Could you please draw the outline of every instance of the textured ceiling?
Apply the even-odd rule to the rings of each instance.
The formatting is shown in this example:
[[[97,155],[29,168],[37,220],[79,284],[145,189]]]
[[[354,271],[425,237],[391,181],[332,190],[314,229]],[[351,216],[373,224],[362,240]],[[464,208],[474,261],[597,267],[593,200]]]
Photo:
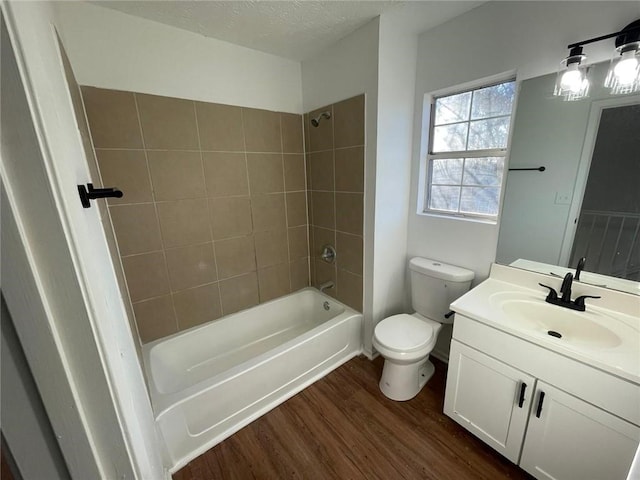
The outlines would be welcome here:
[[[306,59],[357,29],[382,13],[387,12],[400,16],[409,29],[417,33],[429,29],[473,8],[484,2],[448,1],[318,1],[313,0],[269,1],[136,1],[112,1],[92,1],[91,3],[228,42],[299,61]]]

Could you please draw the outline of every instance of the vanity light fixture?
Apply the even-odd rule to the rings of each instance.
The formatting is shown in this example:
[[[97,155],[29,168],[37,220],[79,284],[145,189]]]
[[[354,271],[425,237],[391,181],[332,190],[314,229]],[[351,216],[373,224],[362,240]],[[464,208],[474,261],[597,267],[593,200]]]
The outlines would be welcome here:
[[[615,37],[615,50],[605,82],[605,87],[610,89],[610,94],[626,94],[640,91],[640,19],[629,24],[620,31],[568,45],[570,51],[568,57],[563,60],[556,80],[554,95],[561,97],[566,101],[572,101],[584,98],[588,95],[590,85],[589,72],[589,67],[584,65],[587,56],[583,54],[583,46],[589,44]]]
[[[625,94],[640,91],[640,18],[626,27],[622,30],[621,35],[616,37],[615,45],[616,47],[605,82],[605,86],[611,89],[611,94]]]
[[[566,101],[572,101],[579,100],[588,96],[590,84],[589,73],[588,67],[583,64],[587,57],[583,54],[583,50],[581,46],[576,46],[570,49],[569,56],[562,61],[560,70],[559,70],[554,91],[554,96],[561,96]]]

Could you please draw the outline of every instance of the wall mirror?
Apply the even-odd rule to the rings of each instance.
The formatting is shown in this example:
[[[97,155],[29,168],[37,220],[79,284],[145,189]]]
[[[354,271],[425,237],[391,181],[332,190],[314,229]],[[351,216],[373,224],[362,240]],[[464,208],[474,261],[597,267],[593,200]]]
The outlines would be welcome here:
[[[583,281],[640,295],[640,94],[612,96],[602,85],[609,65],[605,62],[591,67],[591,96],[580,101],[564,102],[552,96],[556,74],[551,74],[523,81],[520,88],[514,126],[496,258],[498,263],[559,275],[574,270],[580,257],[587,257]],[[544,170],[511,170],[545,166]]]

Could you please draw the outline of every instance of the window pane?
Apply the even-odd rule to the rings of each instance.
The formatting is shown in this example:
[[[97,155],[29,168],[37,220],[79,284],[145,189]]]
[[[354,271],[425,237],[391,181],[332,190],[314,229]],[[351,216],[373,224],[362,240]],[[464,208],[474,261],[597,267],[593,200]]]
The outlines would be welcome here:
[[[479,119],[503,115],[510,115],[512,108],[513,100],[515,92],[515,82],[509,82],[481,89],[473,92],[473,99],[471,111],[471,119]]]
[[[465,160],[463,185],[499,186],[500,186],[502,181],[504,160],[503,157],[486,157],[482,158],[469,158]]]
[[[442,186],[433,185],[431,188],[431,194],[429,198],[429,209],[457,212],[459,208],[460,187]]]
[[[501,187],[504,176],[504,156],[500,150],[507,148],[511,118],[516,88],[513,81],[434,99],[434,122],[430,126],[429,177],[427,209],[441,212],[462,213],[487,216],[496,216],[498,212]],[[494,150],[493,156],[480,156]],[[466,158],[441,158],[449,156]]]
[[[466,146],[468,123],[463,123],[461,124],[457,124],[435,127],[434,132],[433,152],[445,152],[466,150]]]
[[[507,144],[509,130],[510,116],[484,120],[474,121],[470,122],[469,133],[468,150],[474,150],[498,148],[506,148]]]
[[[432,184],[455,184],[459,185],[462,183],[463,159],[459,158],[457,159],[438,159],[432,160],[431,165],[432,170],[431,177]]]
[[[498,204],[500,187],[462,187],[462,193],[461,198],[460,211],[466,213],[472,213],[488,215],[498,215]]]
[[[445,97],[437,98],[435,104],[435,125],[439,125],[469,120],[469,110],[472,94],[472,92],[466,92],[464,93],[458,94]]]

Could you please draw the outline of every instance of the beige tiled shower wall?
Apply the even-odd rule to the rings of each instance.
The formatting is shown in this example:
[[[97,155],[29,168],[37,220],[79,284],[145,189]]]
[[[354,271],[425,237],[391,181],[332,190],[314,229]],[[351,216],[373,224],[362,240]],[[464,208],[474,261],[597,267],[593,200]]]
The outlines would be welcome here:
[[[123,199],[109,199],[109,210],[141,341],[148,342],[283,295],[309,285],[309,251],[302,116],[298,115],[127,92],[83,87],[82,92],[103,185],[119,187],[124,193]]]
[[[328,281],[334,281],[335,287],[326,291],[331,296],[362,312],[363,292],[363,233],[364,179],[364,147],[365,141],[364,94],[307,113],[305,119],[307,176],[309,211],[312,285],[317,286]],[[333,245],[337,253],[336,262],[330,265],[321,260],[322,247],[327,244]],[[330,118],[320,118],[318,128],[311,125],[310,121],[324,112],[329,112]]]

